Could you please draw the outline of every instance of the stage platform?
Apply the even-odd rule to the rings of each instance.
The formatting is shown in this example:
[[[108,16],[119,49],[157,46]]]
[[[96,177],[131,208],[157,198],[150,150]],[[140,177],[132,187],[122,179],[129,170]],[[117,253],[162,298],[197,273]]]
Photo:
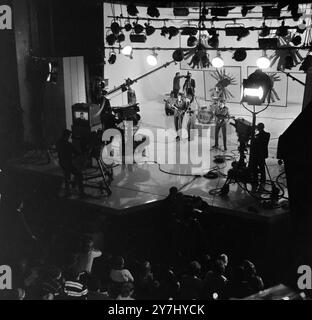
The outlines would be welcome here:
[[[54,177],[57,182],[57,194],[60,199],[68,201],[73,201],[95,207],[98,211],[112,215],[124,215],[140,211],[148,212],[149,208],[157,208],[168,194],[170,187],[175,186],[185,194],[202,197],[216,212],[258,221],[271,222],[286,216],[288,211],[281,208],[266,208],[248,192],[236,184],[231,185],[229,193],[226,197],[214,196],[209,194],[210,190],[221,187],[226,179],[222,176],[216,179],[207,179],[203,177],[189,176],[192,172],[189,165],[167,164],[158,165],[154,163],[119,165],[112,170],[114,179],[111,186],[112,193],[109,197],[100,194],[99,190],[86,188],[87,198],[79,199],[78,195],[72,195],[69,199],[64,199],[64,189],[61,170],[55,160],[46,165],[11,163],[9,169],[17,173],[31,177],[32,175],[50,177]],[[163,152],[168,147],[176,145],[173,116],[165,116],[164,106],[162,101],[163,97],[159,97],[158,101],[143,102],[140,104],[142,120],[140,128],[150,130],[156,135],[157,129],[172,129],[165,141],[157,141],[157,145],[161,143]],[[295,112],[290,119],[282,118],[281,110],[273,109],[258,117],[259,121],[264,122],[267,130],[272,133],[269,148],[269,156],[267,163],[273,181],[285,169],[277,164],[276,153],[278,137],[296,116]],[[218,165],[220,172],[226,174],[231,167],[233,159],[238,159],[238,145],[236,132],[233,126],[228,125],[227,135],[228,149],[225,153],[220,150],[210,150],[210,165],[198,174],[203,175],[216,165],[213,161],[216,155],[226,155],[228,160],[224,163]],[[242,107],[234,104],[229,106],[231,114],[238,117],[242,116]],[[210,141],[210,146],[214,146],[214,131],[212,126]],[[189,145],[185,136],[181,141],[181,145]],[[281,117],[280,121],[272,120],[272,115]],[[286,185],[285,178],[280,181]],[[222,148],[222,137],[219,142]],[[288,191],[285,187],[285,197]],[[250,120],[246,115],[245,119]]]
[[[184,194],[202,197],[215,211],[248,219],[271,223],[287,214],[287,210],[280,208],[266,208],[248,192],[244,190],[237,184],[231,184],[228,196],[209,195],[209,190],[222,187],[226,179],[221,174],[226,174],[231,165],[230,155],[237,156],[234,144],[228,147],[233,152],[211,151],[211,169],[217,165],[213,162],[215,155],[226,154],[230,160],[218,165],[220,176],[215,179],[208,179],[204,177],[191,176],[189,165],[171,165],[167,164],[161,165],[144,163],[146,164],[118,165],[113,170],[113,180],[111,186],[112,194],[108,196],[97,189],[85,187],[86,196],[82,199],[78,197],[77,191],[67,198],[64,197],[64,186],[61,168],[52,161],[48,164],[11,164],[8,169],[12,174],[25,182],[30,182],[36,178],[54,181],[53,186],[58,197],[64,201],[72,201],[94,207],[100,212],[112,215],[124,215],[142,211],[148,212],[149,208],[154,208],[161,204],[168,194],[170,187],[175,186]],[[278,165],[276,159],[269,158],[267,162],[273,181],[283,169]],[[180,143],[189,143],[186,139]],[[83,173],[88,175],[88,170]],[[93,181],[94,185],[98,179]]]

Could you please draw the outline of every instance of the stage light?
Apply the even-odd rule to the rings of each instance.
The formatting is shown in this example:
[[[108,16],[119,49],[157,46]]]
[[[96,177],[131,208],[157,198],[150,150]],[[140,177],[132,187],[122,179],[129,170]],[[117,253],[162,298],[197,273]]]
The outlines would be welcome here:
[[[131,42],[140,43],[145,43],[146,41],[146,35],[144,34],[130,34],[130,36],[129,37]]]
[[[243,80],[242,94],[242,98],[241,102],[246,102],[250,105],[260,105],[264,102],[266,98],[273,86],[272,80],[270,78],[267,74],[263,72],[259,68],[247,78]]]
[[[141,24],[137,23],[136,22],[133,26],[135,27],[133,28],[135,33],[137,34],[141,34],[144,30],[144,28]]]
[[[242,49],[237,49],[234,53],[232,57],[235,61],[240,62],[245,60],[247,56],[246,50]]]
[[[140,12],[136,9],[138,8],[134,5],[131,4],[127,6],[127,13],[131,16],[138,16],[136,15]]]
[[[217,48],[219,45],[219,36],[220,35],[216,34],[214,35],[209,39],[208,40],[208,45],[214,48]]]
[[[189,38],[187,40],[187,45],[188,47],[192,47],[195,46],[196,42],[197,42],[197,38],[194,36],[189,36]]]
[[[124,29],[128,32],[132,29],[132,25],[131,25],[130,21],[129,21],[125,24]]]
[[[145,25],[146,35],[148,36],[152,35],[155,31],[155,29],[152,25],[145,23]]]
[[[121,53],[122,51],[122,54],[131,58],[132,58],[132,56],[133,50],[131,46],[126,46],[122,49]]]
[[[219,7],[221,8],[212,8],[211,11],[211,16],[221,16],[225,17],[227,16],[229,12],[229,8],[223,8]]]
[[[125,41],[125,35],[123,33],[119,33],[121,34],[118,34],[117,38],[117,42],[120,43],[124,41]]]
[[[270,67],[270,63],[271,63],[266,54],[264,53],[261,57],[257,59],[256,63],[259,69],[266,69]]]
[[[109,64],[114,64],[116,61],[116,57],[117,59],[115,51],[113,49],[110,53],[109,58],[108,60]]]
[[[248,6],[244,5],[241,10],[242,16],[245,17],[249,11],[253,9],[255,7],[253,6]]]
[[[171,26],[168,28],[169,35],[169,39],[171,39],[173,37],[177,36],[179,33],[179,29],[175,28],[177,27]]]
[[[263,22],[262,27],[262,29],[259,34],[260,37],[267,37],[270,33],[270,31],[269,26],[268,28],[265,24],[265,22]]]
[[[151,66],[156,66],[158,63],[157,55],[155,51],[152,54],[148,55],[146,59],[147,63]]]
[[[174,16],[188,16],[189,14],[189,9],[187,8],[173,8],[173,12]]]
[[[303,61],[299,69],[300,70],[305,72],[306,74],[312,67],[312,57],[311,52],[310,52]]]
[[[53,61],[48,63],[48,75],[46,81],[51,83],[55,84],[57,83],[58,73],[58,63],[57,61]]]
[[[165,37],[169,32],[168,28],[164,25],[161,29],[161,36],[164,36]]]
[[[111,33],[106,36],[106,40],[108,44],[108,45],[113,46],[115,43],[117,39],[116,35],[113,33]]]
[[[147,14],[148,16],[158,18],[160,15],[159,10],[154,6],[149,6],[147,9]]]
[[[218,68],[222,68],[224,65],[224,61],[221,57],[220,53],[218,52],[216,57],[213,58],[211,62],[213,67]]]
[[[182,49],[177,49],[173,52],[172,56],[173,60],[177,62],[181,62],[184,58],[184,53]]]
[[[120,31],[120,26],[118,22],[114,21],[111,23],[111,32],[112,30],[113,34],[118,35]]]
[[[292,41],[291,42],[296,46],[300,45],[302,40],[301,36],[297,35],[292,39]]]

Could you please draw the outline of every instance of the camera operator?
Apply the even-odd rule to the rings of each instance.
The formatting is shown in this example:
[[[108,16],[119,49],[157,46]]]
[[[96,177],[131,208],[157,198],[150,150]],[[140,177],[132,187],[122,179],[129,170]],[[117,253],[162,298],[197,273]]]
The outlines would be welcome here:
[[[265,159],[268,158],[268,146],[270,139],[270,133],[266,132],[263,127],[265,127],[263,123],[258,123],[256,128],[259,132],[255,135],[253,143],[251,147],[252,167],[253,182],[256,186],[258,183],[258,174],[260,171],[260,183],[263,185],[266,181],[265,163]]]
[[[82,173],[74,166],[73,161],[73,156],[79,154],[70,141],[69,141],[71,137],[72,133],[70,130],[65,129],[60,140],[56,143],[56,147],[58,152],[59,164],[63,171],[65,180],[65,188],[66,196],[70,195],[70,183],[71,175],[74,175],[76,181],[78,185],[79,191],[80,196],[84,196],[83,181],[82,183],[83,178]]]

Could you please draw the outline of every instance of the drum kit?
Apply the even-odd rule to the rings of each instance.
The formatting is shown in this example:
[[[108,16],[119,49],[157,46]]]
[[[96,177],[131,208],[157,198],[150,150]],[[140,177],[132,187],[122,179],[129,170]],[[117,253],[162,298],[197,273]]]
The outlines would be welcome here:
[[[215,112],[217,108],[219,105],[220,99],[216,97],[215,99],[213,96],[212,101],[209,107],[205,105],[201,107],[198,113],[198,122],[202,124],[211,124],[215,123]]]

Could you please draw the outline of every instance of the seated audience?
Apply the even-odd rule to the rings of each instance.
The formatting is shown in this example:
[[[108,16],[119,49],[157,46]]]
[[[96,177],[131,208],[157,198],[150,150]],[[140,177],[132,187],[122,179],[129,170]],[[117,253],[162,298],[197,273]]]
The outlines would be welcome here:
[[[199,299],[202,289],[203,285],[203,281],[200,279],[201,269],[201,265],[196,261],[194,261],[189,264],[189,269],[186,275],[182,278],[181,283],[181,290],[179,298],[185,300]]]

